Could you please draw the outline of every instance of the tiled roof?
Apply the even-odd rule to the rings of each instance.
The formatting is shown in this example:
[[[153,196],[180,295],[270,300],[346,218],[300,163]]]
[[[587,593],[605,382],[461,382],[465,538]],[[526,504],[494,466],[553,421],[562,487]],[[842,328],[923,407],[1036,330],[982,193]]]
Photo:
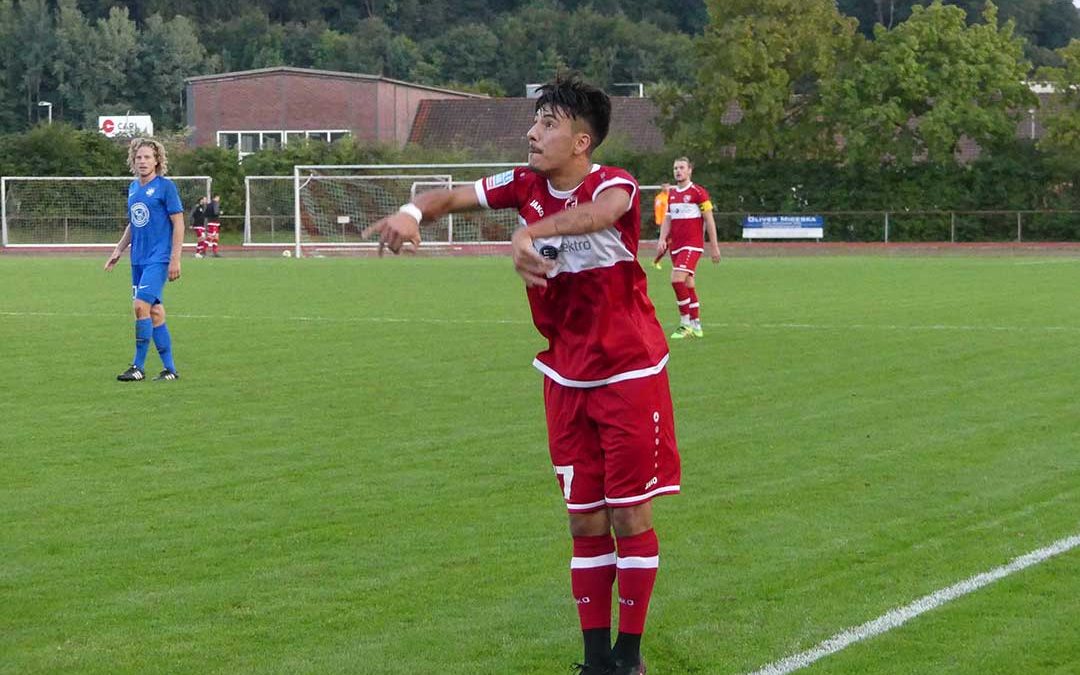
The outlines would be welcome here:
[[[532,123],[536,100],[528,98],[495,98],[479,100],[425,100],[421,101],[408,142],[432,149],[460,148],[492,152],[501,157],[524,155],[526,151],[525,135]],[[648,151],[658,151],[664,148],[663,138],[654,121],[657,112],[654,104],[648,98],[612,97],[612,120],[608,138],[622,142],[633,148]]]
[[[239,79],[262,77],[274,75],[293,75],[386,82],[392,84],[442,93],[480,99],[487,99],[488,95],[460,91],[403,81],[382,76],[360,73],[302,68],[283,66],[276,66],[243,71],[236,71],[189,77],[184,81],[188,83],[210,82]]]

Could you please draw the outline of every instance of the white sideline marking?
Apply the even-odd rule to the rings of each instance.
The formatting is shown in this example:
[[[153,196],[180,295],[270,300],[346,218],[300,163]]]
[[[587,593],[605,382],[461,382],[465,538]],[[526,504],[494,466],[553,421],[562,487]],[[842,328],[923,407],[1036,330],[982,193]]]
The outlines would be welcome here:
[[[855,643],[889,631],[926,612],[997,581],[1014,573],[1080,546],[1080,533],[1060,540],[1048,546],[1019,557],[1007,564],[969,578],[954,585],[927,595],[906,606],[892,610],[873,620],[856,627],[847,629],[818,644],[815,648],[767,665],[756,671],[751,675],[783,675],[808,666],[822,658],[837,652]]]
[[[1080,332],[1080,327],[1070,326],[1013,326],[932,324],[928,325],[872,324],[820,324],[798,323],[765,323],[761,324],[743,323],[709,323],[705,326],[719,328],[812,330],[873,330],[896,331],[949,331],[972,332],[984,331],[991,332]]]
[[[380,317],[361,317],[277,316],[210,315],[186,314],[173,312],[168,316],[177,318],[201,320],[285,321],[300,322],[355,323],[416,323],[439,324],[459,324],[530,325],[532,321],[491,319],[459,319]],[[22,312],[0,311],[0,316],[17,317],[99,318],[115,319],[117,315],[113,314],[67,312]]]
[[[1080,333],[1080,326],[1013,326],[932,324],[926,325],[871,324],[749,323],[730,323],[710,323],[706,325],[715,328],[806,330],[855,330],[993,332],[1040,333]],[[168,315],[177,318],[203,320],[285,321],[304,322],[353,323],[416,323],[439,324],[532,325],[530,320],[413,318],[407,317],[368,317],[278,316],[210,315],[174,313]],[[0,311],[0,316],[15,317],[107,318],[115,320],[117,313],[29,312]]]

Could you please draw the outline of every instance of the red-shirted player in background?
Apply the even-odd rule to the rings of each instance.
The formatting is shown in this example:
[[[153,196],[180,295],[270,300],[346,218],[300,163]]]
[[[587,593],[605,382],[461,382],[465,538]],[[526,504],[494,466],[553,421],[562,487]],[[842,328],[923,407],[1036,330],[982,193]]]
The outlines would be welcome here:
[[[695,285],[695,272],[698,260],[704,251],[703,224],[708,229],[711,259],[715,263],[719,263],[721,259],[711,201],[706,190],[691,181],[693,166],[687,157],[678,157],[673,164],[673,172],[676,186],[669,191],[668,214],[661,226],[657,246],[657,257],[670,250],[673,266],[671,277],[680,315],[680,325],[672,335],[672,339],[703,336],[700,320],[700,307]]]
[[[425,192],[364,232],[380,234],[380,243],[397,254],[405,242],[419,245],[419,222],[478,207],[516,209],[523,224],[512,236],[512,255],[516,271],[525,281],[535,326],[550,342],[533,363],[544,375],[544,394],[551,460],[567,507],[573,546],[570,577],[584,638],[584,662],[575,666],[587,675],[632,675],[645,672],[639,647],[658,566],[658,541],[653,529],[651,498],[680,491],[680,470],[667,372],[668,348],[646,288],[646,277],[637,260],[641,221],[637,181],[623,169],[592,164],[591,153],[608,134],[611,102],[605,93],[571,76],[542,86],[533,125],[528,132],[528,166],[482,179],[470,187]],[[611,646],[612,588],[618,582],[618,640]]]

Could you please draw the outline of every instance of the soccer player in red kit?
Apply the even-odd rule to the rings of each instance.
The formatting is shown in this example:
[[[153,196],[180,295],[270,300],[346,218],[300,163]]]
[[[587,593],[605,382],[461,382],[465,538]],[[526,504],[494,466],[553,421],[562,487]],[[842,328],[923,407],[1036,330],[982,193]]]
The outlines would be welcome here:
[[[569,573],[584,639],[584,662],[575,666],[586,675],[634,675],[646,672],[639,648],[659,561],[659,546],[653,528],[651,499],[680,491],[680,466],[667,373],[668,348],[646,290],[646,277],[637,259],[641,223],[638,184],[624,169],[593,164],[590,156],[609,131],[610,101],[605,93],[571,76],[542,86],[536,105],[534,122],[528,133],[528,167],[500,173],[452,191],[428,191],[364,232],[379,234],[382,245],[397,253],[407,241],[419,246],[419,222],[474,208],[517,209],[521,225],[512,237],[512,256],[516,271],[524,280],[535,326],[549,342],[533,363],[544,374],[544,396],[551,460],[569,515],[569,529],[574,544]],[[618,583],[618,637],[611,646],[612,589]]]
[[[721,257],[710,198],[706,189],[691,182],[693,166],[687,157],[678,157],[672,165],[676,186],[669,191],[668,213],[661,227],[657,247],[657,257],[662,256],[664,252],[670,250],[673,265],[671,283],[674,290],[680,315],[680,325],[672,335],[671,339],[682,339],[690,337],[704,337],[700,319],[700,305],[696,291],[695,278],[697,263],[704,250],[703,226],[708,229],[711,259],[715,263],[720,263]]]

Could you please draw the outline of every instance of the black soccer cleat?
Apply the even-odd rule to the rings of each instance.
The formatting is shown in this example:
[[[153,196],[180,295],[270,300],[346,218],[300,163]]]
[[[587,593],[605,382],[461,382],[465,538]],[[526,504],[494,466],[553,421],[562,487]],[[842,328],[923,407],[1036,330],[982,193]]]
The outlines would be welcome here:
[[[574,663],[571,667],[571,671],[576,671],[577,675],[611,675],[614,673],[613,666],[609,664],[599,665],[593,665],[586,663]]]
[[[153,378],[153,381],[165,381],[178,380],[180,376],[176,371],[169,370],[164,368],[157,376]]]
[[[634,665],[624,664],[620,661],[616,661],[614,668],[609,671],[612,675],[646,675],[646,668],[644,659],[641,659],[639,663]]]
[[[132,365],[126,370],[117,376],[117,381],[127,382],[140,381],[145,379],[145,375],[141,369],[134,365]]]

